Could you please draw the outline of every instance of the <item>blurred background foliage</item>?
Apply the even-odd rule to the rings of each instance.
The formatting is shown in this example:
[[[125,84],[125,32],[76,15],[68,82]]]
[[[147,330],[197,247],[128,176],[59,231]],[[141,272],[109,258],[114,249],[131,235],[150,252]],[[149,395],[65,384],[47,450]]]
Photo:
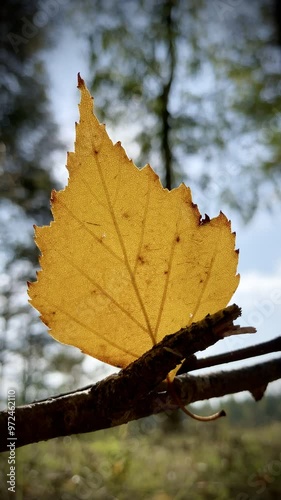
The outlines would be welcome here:
[[[258,207],[270,207],[272,200],[280,196],[281,150],[280,136],[281,114],[281,88],[280,73],[281,61],[279,16],[274,2],[263,0],[254,3],[235,1],[220,1],[216,2],[176,0],[119,2],[108,1],[96,1],[96,9],[92,9],[92,1],[87,4],[87,17],[79,11],[76,25],[87,41],[93,92],[103,119],[131,129],[131,138],[139,148],[138,165],[150,162],[160,175],[165,186],[171,188],[183,181],[188,185],[197,186],[202,195],[212,190],[220,203],[226,203],[238,210],[244,220],[249,221]]]
[[[216,200],[217,206],[228,204],[239,213],[244,221],[249,222],[259,209],[272,209],[280,200],[281,174],[280,108],[281,102],[281,37],[280,2],[272,0],[259,0],[255,2],[175,0],[92,1],[54,0],[44,3],[37,0],[9,0],[1,4],[1,46],[0,57],[2,73],[0,101],[1,125],[0,152],[0,311],[0,373],[2,390],[0,400],[4,400],[5,380],[13,381],[17,387],[18,404],[77,387],[89,380],[84,369],[84,357],[74,349],[66,349],[49,337],[34,311],[27,304],[26,281],[35,279],[38,254],[33,242],[32,224],[48,224],[51,219],[49,201],[51,188],[59,186],[53,174],[56,162],[56,153],[64,149],[49,101],[49,82],[44,63],[46,56],[63,32],[66,24],[85,45],[85,55],[92,80],[87,82],[98,103],[99,117],[110,126],[125,129],[138,154],[135,162],[140,166],[147,162],[151,163],[161,177],[163,185],[170,188],[183,181],[193,186],[197,200],[204,199],[204,192]],[[158,500],[185,496],[169,497],[159,493]],[[205,498],[230,498],[226,496],[214,497],[211,493]],[[66,493],[62,498],[75,498]],[[80,484],[78,475],[73,484]],[[114,498],[106,495],[95,498]],[[238,444],[235,453],[240,453]],[[131,498],[125,495],[117,498]]]

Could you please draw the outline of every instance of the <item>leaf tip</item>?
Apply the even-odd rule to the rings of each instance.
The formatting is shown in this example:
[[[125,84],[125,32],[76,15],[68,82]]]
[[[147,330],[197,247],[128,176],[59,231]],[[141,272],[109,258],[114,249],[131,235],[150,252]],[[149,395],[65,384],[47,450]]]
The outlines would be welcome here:
[[[77,77],[78,81],[77,88],[80,89],[84,87],[85,87],[85,82],[81,76],[80,77],[80,73],[79,71]]]

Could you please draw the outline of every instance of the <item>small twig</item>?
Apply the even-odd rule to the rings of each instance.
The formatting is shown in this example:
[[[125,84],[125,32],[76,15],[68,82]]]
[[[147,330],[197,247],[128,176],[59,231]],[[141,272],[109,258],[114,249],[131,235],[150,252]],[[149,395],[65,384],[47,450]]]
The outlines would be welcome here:
[[[235,334],[249,334],[256,333],[256,328],[249,326],[244,327],[240,327],[239,325],[233,327],[233,329],[229,329],[227,333],[226,333],[224,337],[231,336]]]
[[[170,380],[169,375],[168,376],[166,380],[167,382],[167,388],[170,393],[180,409],[189,417],[197,421],[204,422],[208,422],[216,420],[226,415],[225,411],[223,410],[207,416],[202,416],[194,413],[187,409],[176,392],[173,381]]]
[[[195,355],[193,355],[185,360],[177,374],[177,375],[200,369],[211,367],[226,363],[243,360],[248,358],[255,357],[275,352],[281,352],[281,335],[273,340],[245,348],[230,352],[205,358],[201,358],[197,359]]]

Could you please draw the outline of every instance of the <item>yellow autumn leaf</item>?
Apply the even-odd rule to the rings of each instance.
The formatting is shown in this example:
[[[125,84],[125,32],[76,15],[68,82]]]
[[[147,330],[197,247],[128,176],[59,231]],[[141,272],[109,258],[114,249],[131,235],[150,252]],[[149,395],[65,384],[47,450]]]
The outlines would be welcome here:
[[[170,191],[162,187],[158,177],[149,165],[139,170],[128,158],[119,141],[114,145],[93,113],[93,101],[80,76],[78,86],[81,92],[80,123],[76,125],[75,153],[68,154],[69,183],[64,190],[52,193],[52,210],[54,221],[48,226],[36,227],[36,241],[41,253],[38,281],[29,285],[29,294],[32,305],[40,311],[42,320],[50,329],[50,334],[60,342],[76,346],[86,353],[114,366],[124,367],[148,350],[165,336],[226,306],[238,285],[239,277],[236,273],[238,254],[235,250],[235,235],[231,232],[230,223],[221,212],[218,217],[202,219],[197,207],[192,201],[190,189],[183,184]]]

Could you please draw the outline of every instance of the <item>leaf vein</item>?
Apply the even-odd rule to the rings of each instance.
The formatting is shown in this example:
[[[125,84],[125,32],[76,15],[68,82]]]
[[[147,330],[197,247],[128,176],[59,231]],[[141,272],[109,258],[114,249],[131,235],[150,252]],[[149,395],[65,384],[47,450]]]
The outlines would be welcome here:
[[[138,301],[144,316],[146,322],[147,328],[147,332],[151,338],[154,345],[155,339],[152,330],[147,312],[135,279],[135,277],[130,265],[125,245],[122,236],[111,202],[110,195],[108,191],[106,183],[104,178],[99,160],[96,155],[96,161],[99,173],[105,194],[107,200],[108,206],[112,219],[119,241],[123,254],[126,267],[128,272]]]
[[[100,285],[94,280],[86,273],[75,263],[64,254],[58,250],[56,249],[57,253],[67,261],[83,276],[92,284],[97,288],[118,308],[134,323],[144,331],[147,331],[145,326],[142,325],[137,319],[132,316],[126,308],[125,308],[115,299]]]

